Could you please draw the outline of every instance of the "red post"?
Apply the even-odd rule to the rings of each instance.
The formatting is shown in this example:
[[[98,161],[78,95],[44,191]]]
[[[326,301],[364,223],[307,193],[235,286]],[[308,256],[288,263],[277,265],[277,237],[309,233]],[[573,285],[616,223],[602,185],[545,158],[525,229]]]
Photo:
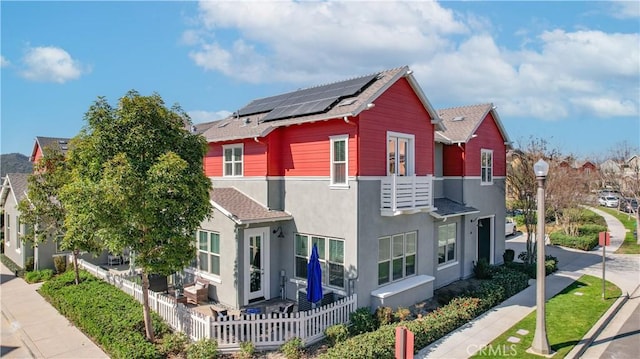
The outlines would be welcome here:
[[[396,327],[396,332],[395,339],[396,337],[395,346],[395,359],[414,359],[414,334],[405,327],[400,327]]]

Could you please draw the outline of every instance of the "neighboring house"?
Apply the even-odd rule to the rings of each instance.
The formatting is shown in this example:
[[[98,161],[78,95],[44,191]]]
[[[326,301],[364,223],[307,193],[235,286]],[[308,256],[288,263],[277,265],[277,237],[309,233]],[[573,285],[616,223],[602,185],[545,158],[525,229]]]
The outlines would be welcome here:
[[[27,196],[28,185],[27,179],[30,174],[22,174],[12,173],[6,175],[0,195],[0,206],[4,211],[5,254],[15,263],[23,269],[29,258],[33,257],[35,268],[39,269],[54,268],[53,255],[63,253],[59,249],[58,240],[50,239],[41,243],[34,247],[32,242],[19,241],[20,235],[28,235],[30,230],[26,225],[20,222],[20,214],[17,208],[18,203]],[[55,148],[66,154],[69,138],[36,137],[33,150],[30,159],[35,164],[49,148]]]
[[[505,183],[505,156],[508,140],[495,109],[489,104],[435,112],[407,66],[370,75],[253,101],[225,120],[195,126],[210,143],[203,169],[214,185],[211,194],[214,211],[212,218],[202,224],[196,239],[198,250],[197,261],[190,271],[210,281],[209,297],[231,307],[240,307],[254,302],[277,297],[299,298],[306,283],[306,268],[312,245],[317,243],[323,271],[323,285],[327,302],[333,297],[358,293],[358,306],[408,306],[433,295],[434,288],[471,275],[473,262],[485,257],[490,263],[501,263],[504,247]]]
[[[26,197],[27,187],[27,179],[30,174],[20,173],[9,173],[5,175],[0,194],[0,206],[3,210],[4,220],[4,254],[20,267],[24,268],[28,258],[34,256],[34,250],[31,244],[24,242],[21,237],[28,229],[24,224],[20,223],[20,214],[17,208],[19,201]]]

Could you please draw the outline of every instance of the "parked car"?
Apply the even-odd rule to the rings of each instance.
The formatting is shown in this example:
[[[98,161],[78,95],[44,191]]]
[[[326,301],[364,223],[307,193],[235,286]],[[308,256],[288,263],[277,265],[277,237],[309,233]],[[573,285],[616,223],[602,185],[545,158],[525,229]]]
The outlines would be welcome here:
[[[611,207],[609,208],[614,208],[618,207],[619,203],[619,201],[617,197],[611,196],[606,196],[604,197],[600,197],[599,200],[599,204],[602,206]]]
[[[507,217],[505,220],[505,234],[506,236],[510,235],[514,235],[517,231],[515,219]]]
[[[628,213],[633,213],[637,212],[638,208],[638,202],[636,199],[630,198],[627,198],[623,199],[620,205],[620,210],[625,212]]]

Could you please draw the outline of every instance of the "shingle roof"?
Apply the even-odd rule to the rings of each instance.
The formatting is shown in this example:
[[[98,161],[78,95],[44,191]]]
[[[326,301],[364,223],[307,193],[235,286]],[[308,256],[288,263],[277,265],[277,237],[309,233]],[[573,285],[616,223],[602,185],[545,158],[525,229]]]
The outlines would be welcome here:
[[[509,138],[502,124],[495,107],[492,103],[472,105],[443,109],[437,111],[442,120],[446,130],[442,131],[437,131],[435,137],[436,141],[450,144],[453,143],[465,143],[470,140],[481,123],[490,111],[494,120],[498,128],[501,133],[505,143],[510,143]]]
[[[61,153],[65,156],[68,149],[68,144],[71,139],[67,138],[58,138],[37,136],[31,158],[33,159],[35,155],[37,147],[41,148],[43,156],[45,151],[48,148],[56,148],[61,151]]]
[[[0,197],[0,203],[4,205],[6,198],[11,190],[13,192],[16,200],[18,202],[25,198],[28,186],[28,182],[27,179],[30,174],[24,173],[10,173],[6,174],[2,190]]]
[[[210,192],[210,198],[216,208],[233,220],[238,224],[257,223],[292,219],[291,215],[283,211],[275,210],[270,210],[234,188],[213,188]]]
[[[207,130],[203,134],[209,142],[228,141],[247,138],[263,137],[278,127],[288,126],[294,124],[299,124],[325,120],[355,116],[367,109],[369,105],[394,83],[405,75],[418,95],[426,109],[431,114],[433,122],[439,125],[440,122],[435,111],[413,77],[412,72],[407,66],[401,67],[380,72],[375,81],[353,98],[354,102],[344,105],[336,105],[323,113],[265,122],[260,121],[269,113],[263,113],[237,117],[233,115],[214,124]]]
[[[454,201],[447,198],[435,198],[434,201],[434,206],[438,209],[435,211],[429,213],[436,218],[446,218],[454,216],[458,216],[476,213],[479,213],[479,210],[473,207],[467,206]]]

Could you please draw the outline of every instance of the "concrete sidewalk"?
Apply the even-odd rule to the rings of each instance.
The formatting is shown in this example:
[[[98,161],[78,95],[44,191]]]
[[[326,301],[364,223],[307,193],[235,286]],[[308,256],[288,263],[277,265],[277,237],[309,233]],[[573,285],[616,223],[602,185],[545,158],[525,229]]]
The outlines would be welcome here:
[[[15,277],[13,273],[3,265],[0,265],[1,271],[0,285],[2,324],[2,358],[109,358],[104,352],[85,335],[54,308],[36,291],[41,284],[27,284],[23,279]]]
[[[415,358],[468,358],[487,345],[530,313],[535,310],[536,290],[535,281],[531,281],[532,285],[479,317],[428,346],[422,349],[416,354]],[[564,289],[583,274],[588,274],[598,277],[602,277],[602,250],[598,248],[592,252],[588,252],[552,246],[547,246],[545,252],[559,258],[559,271],[546,277],[546,298],[549,299]],[[605,278],[619,286],[624,294],[633,293],[640,283],[640,255],[618,255],[612,254],[624,241],[626,230],[622,224],[614,217],[604,212],[593,209],[604,217],[611,233],[611,246],[606,248],[606,267]],[[524,250],[526,238],[523,235],[508,239],[506,247],[514,249],[517,254]],[[594,338],[586,338],[581,341],[580,346],[589,346]],[[614,317],[618,308],[613,308],[604,315]],[[623,304],[625,300],[621,299],[613,307]],[[606,325],[607,321],[603,320],[596,325]],[[576,352],[583,348],[575,348]]]

